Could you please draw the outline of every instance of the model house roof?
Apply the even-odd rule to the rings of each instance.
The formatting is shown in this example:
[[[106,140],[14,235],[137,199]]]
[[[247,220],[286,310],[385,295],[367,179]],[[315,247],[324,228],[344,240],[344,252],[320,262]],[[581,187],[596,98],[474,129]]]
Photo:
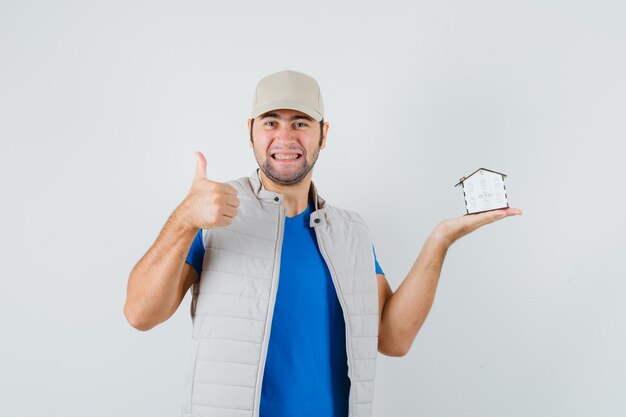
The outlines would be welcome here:
[[[481,170],[486,171],[497,174],[502,176],[503,178],[507,176],[508,175],[498,172],[488,169],[484,168],[480,168],[478,169],[469,175],[465,177],[460,178],[459,182],[455,185],[455,187],[463,183],[464,181],[472,176]]]

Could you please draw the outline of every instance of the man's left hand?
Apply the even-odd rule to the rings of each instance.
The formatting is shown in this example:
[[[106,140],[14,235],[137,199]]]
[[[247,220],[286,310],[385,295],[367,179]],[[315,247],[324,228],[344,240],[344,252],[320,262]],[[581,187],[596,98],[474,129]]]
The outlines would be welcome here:
[[[455,218],[443,220],[436,226],[431,236],[445,243],[448,247],[457,240],[483,226],[510,216],[522,215],[522,210],[517,208],[506,208],[480,213],[467,215]]]

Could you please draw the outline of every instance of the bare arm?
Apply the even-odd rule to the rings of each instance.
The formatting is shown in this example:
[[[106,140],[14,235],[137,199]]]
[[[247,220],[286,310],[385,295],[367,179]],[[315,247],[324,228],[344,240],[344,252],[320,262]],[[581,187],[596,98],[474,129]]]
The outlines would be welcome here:
[[[381,353],[391,356],[403,356],[408,352],[418,332],[425,320],[432,306],[442,267],[447,251],[454,241],[472,232],[482,226],[507,217],[521,214],[521,210],[511,208],[446,220],[439,223],[425,242],[413,266],[395,293],[391,289],[384,275],[378,275],[380,319],[378,348]]]
[[[174,211],[164,226],[155,242],[142,258],[137,263],[131,272],[128,282],[126,303],[124,309],[125,316],[130,324],[139,330],[145,331],[165,321],[176,311],[189,288],[197,278],[197,273],[190,265],[185,262],[186,255],[198,230],[186,227],[180,220],[181,211]]]
[[[412,268],[394,294],[385,277],[379,276],[379,307],[382,301],[379,332],[379,351],[389,356],[402,356],[406,354],[431,309],[447,248],[447,247],[430,236],[426,241]],[[380,301],[382,286],[385,299]]]
[[[197,273],[185,260],[193,239],[199,230],[228,226],[236,215],[239,204],[236,190],[229,185],[211,181],[206,178],[206,159],[198,151],[195,177],[190,191],[184,200],[170,216],[155,242],[134,267],[129,276],[124,314],[131,325],[139,330],[148,330],[165,321],[177,310],[186,292],[198,277]]]

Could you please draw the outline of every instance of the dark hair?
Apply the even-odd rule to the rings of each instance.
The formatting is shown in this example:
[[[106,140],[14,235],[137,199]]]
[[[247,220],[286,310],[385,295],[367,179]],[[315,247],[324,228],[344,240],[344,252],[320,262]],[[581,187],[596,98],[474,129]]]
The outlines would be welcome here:
[[[322,143],[323,133],[324,120],[323,118],[319,121],[320,129],[320,140],[319,145],[320,147]],[[252,133],[254,123],[255,119],[253,117],[251,120],[250,130],[249,135],[250,133],[250,141],[253,142]]]

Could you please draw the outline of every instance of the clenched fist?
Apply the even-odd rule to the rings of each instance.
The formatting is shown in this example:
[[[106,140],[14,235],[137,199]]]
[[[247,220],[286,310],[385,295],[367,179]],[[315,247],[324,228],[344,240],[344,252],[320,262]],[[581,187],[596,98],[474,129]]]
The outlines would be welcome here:
[[[237,208],[239,205],[239,200],[237,197],[237,191],[230,185],[209,180],[206,175],[206,160],[202,152],[196,151],[197,162],[195,176],[190,191],[180,206],[181,216],[188,227],[199,229],[206,229],[223,227],[228,226],[232,223],[233,218],[237,216]]]

